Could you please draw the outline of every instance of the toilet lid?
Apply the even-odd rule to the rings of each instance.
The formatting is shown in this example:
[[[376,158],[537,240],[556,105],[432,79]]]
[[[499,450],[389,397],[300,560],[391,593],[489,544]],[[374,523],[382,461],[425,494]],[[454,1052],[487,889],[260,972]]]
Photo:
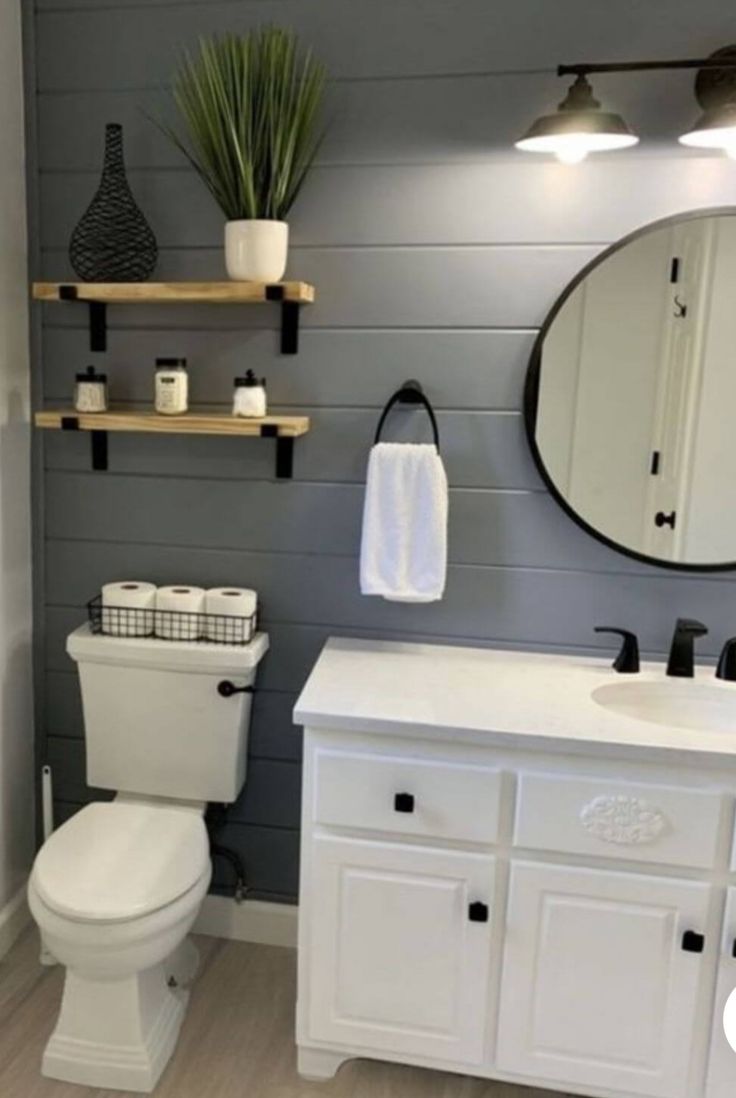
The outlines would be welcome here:
[[[42,901],[57,913],[85,921],[123,921],[153,912],[173,902],[190,889],[209,868],[208,838],[203,819],[196,811],[181,807],[112,801],[89,804],[52,834],[38,853],[32,875],[33,883]]]

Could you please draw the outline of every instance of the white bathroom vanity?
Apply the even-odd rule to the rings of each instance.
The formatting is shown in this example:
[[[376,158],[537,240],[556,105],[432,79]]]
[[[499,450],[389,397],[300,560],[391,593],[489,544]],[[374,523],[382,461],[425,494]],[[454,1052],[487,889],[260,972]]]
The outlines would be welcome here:
[[[295,720],[305,728],[300,907],[298,1022],[299,1070],[306,1077],[329,1078],[344,1060],[357,1056],[391,1060],[603,1098],[732,1098],[736,1091],[736,1056],[725,1041],[721,1021],[725,1001],[736,984],[736,855],[733,842],[736,793],[736,686],[701,668],[692,680],[666,679],[662,665],[646,664],[638,675],[618,675],[602,660],[453,647],[335,639],[326,645],[295,708]]]

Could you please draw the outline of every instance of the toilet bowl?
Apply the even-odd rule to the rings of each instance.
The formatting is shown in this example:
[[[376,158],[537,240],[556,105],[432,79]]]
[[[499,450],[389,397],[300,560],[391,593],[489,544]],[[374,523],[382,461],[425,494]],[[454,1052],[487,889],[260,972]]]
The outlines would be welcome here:
[[[99,1087],[151,1092],[174,1048],[186,1007],[186,985],[196,972],[196,948],[186,939],[209,886],[211,874],[207,837],[201,806],[149,799],[119,797],[111,802],[90,804],[51,835],[37,856],[29,883],[29,905],[48,949],[67,968],[61,1012],[43,1057],[42,1072],[54,1078]]]

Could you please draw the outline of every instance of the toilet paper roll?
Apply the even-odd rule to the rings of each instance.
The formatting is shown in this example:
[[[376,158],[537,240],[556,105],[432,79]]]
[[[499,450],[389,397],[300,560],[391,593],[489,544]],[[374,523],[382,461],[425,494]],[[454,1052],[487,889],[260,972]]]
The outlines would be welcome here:
[[[255,630],[255,615],[257,607],[257,594],[254,590],[234,587],[223,587],[208,590],[205,594],[205,608],[204,631],[207,638],[215,642],[243,644],[250,641]]]
[[[160,588],[156,591],[155,610],[155,622],[154,629],[156,636],[170,640],[192,641],[201,638],[203,631],[204,590],[199,587],[184,585],[174,585]]]
[[[110,635],[119,636],[135,637],[151,635],[154,630],[154,607],[156,592],[155,584],[133,580],[108,583],[103,586],[101,594],[102,607],[101,622],[102,632]]]

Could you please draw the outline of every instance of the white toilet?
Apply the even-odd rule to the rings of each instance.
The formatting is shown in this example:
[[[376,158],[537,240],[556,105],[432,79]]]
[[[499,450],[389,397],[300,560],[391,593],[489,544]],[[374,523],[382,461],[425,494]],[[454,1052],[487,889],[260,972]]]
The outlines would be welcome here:
[[[197,951],[187,937],[206,894],[212,873],[204,817],[206,802],[233,803],[244,786],[251,693],[236,689],[253,685],[257,665],[268,649],[268,636],[258,633],[246,647],[95,635],[85,625],[69,636],[66,649],[79,666],[84,714],[88,784],[118,792],[114,801],[89,804],[51,835],[37,855],[29,885],[29,904],[48,951],[67,968],[60,1015],[43,1057],[43,1074],[77,1084],[148,1092],[153,1089],[175,1046],[187,1002],[185,987],[196,973]]]

